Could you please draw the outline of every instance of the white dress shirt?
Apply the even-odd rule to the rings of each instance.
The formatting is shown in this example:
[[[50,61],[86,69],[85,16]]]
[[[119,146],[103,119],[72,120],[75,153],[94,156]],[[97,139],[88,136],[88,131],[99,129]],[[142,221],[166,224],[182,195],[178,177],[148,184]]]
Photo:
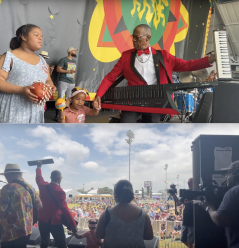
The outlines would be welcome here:
[[[136,52],[135,63],[135,67],[139,73],[140,73],[147,83],[149,85],[156,85],[157,83],[157,81],[155,69],[153,57],[151,49],[151,47],[149,47],[150,55],[144,54],[143,53],[140,57]]]

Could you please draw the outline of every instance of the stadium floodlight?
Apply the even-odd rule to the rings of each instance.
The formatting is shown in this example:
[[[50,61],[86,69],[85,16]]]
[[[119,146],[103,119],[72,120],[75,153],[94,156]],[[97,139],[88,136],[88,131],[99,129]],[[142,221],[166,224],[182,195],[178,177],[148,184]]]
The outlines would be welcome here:
[[[166,172],[166,184],[165,182],[166,186],[166,198],[167,196],[167,176],[168,164],[166,164],[164,168],[164,169]]]
[[[125,140],[129,145],[129,182],[130,180],[130,158],[131,144],[134,140],[135,138],[135,133],[134,135],[133,131],[129,130],[126,135],[127,135],[128,139],[125,139]]]

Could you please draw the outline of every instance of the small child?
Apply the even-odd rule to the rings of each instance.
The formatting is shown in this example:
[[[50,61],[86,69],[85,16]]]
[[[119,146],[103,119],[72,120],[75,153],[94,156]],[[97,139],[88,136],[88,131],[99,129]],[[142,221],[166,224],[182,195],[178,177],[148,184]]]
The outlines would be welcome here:
[[[92,219],[88,221],[90,231],[88,231],[84,233],[81,235],[79,235],[79,239],[86,238],[87,243],[86,248],[100,248],[102,245],[102,240],[95,237],[95,233],[98,222],[98,220],[96,219]]]
[[[89,94],[87,90],[86,90],[82,88],[76,87],[72,90],[71,101],[71,105],[69,106],[61,112],[61,123],[84,123],[85,121],[85,116],[88,115],[93,116],[97,116],[99,113],[99,111],[95,109],[91,109],[85,106],[84,107],[86,96]]]

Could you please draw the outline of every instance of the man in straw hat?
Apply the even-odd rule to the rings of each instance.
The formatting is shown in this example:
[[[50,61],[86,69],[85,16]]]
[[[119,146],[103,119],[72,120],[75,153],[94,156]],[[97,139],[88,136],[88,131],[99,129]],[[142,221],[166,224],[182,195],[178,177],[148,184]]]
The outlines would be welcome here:
[[[43,204],[43,208],[39,210],[39,228],[41,236],[41,248],[47,248],[49,244],[50,238],[50,232],[54,238],[57,248],[66,248],[67,246],[62,220],[63,216],[66,221],[70,227],[75,237],[78,238],[76,223],[67,205],[66,199],[66,195],[60,185],[62,178],[61,172],[57,170],[52,171],[51,176],[51,183],[46,182],[43,178],[41,172],[41,162],[39,162],[36,171],[36,182],[39,188],[40,193],[40,197]]]
[[[76,64],[76,60],[73,58],[76,58],[78,49],[74,48],[75,47],[71,47],[67,49],[68,56],[61,59],[58,63],[57,68],[57,72],[59,73],[58,90],[58,98],[64,98],[65,94],[65,98],[68,102],[69,104],[69,99],[71,98],[71,94],[73,89],[75,86],[75,82]],[[59,121],[59,110],[58,110],[54,119],[55,121]]]
[[[26,182],[22,177],[23,172],[17,164],[7,164],[3,173],[0,173],[0,175],[4,175],[8,183],[8,184],[3,187],[1,191],[0,204],[0,215],[2,230],[2,239],[1,248],[25,248],[31,235],[34,217],[33,212],[33,208],[39,209],[43,206],[39,197],[35,192],[34,188]]]

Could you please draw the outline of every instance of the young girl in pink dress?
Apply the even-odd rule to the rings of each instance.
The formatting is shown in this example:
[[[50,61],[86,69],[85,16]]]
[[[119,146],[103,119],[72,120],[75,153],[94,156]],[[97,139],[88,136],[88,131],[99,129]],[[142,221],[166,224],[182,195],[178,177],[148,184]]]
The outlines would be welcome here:
[[[88,115],[92,116],[96,116],[99,114],[99,110],[93,109],[87,108],[89,107],[84,106],[86,98],[88,94],[88,91],[82,88],[76,87],[72,90],[71,101],[71,105],[67,108],[62,111],[61,116],[61,123],[84,123],[85,121],[85,116]]]

